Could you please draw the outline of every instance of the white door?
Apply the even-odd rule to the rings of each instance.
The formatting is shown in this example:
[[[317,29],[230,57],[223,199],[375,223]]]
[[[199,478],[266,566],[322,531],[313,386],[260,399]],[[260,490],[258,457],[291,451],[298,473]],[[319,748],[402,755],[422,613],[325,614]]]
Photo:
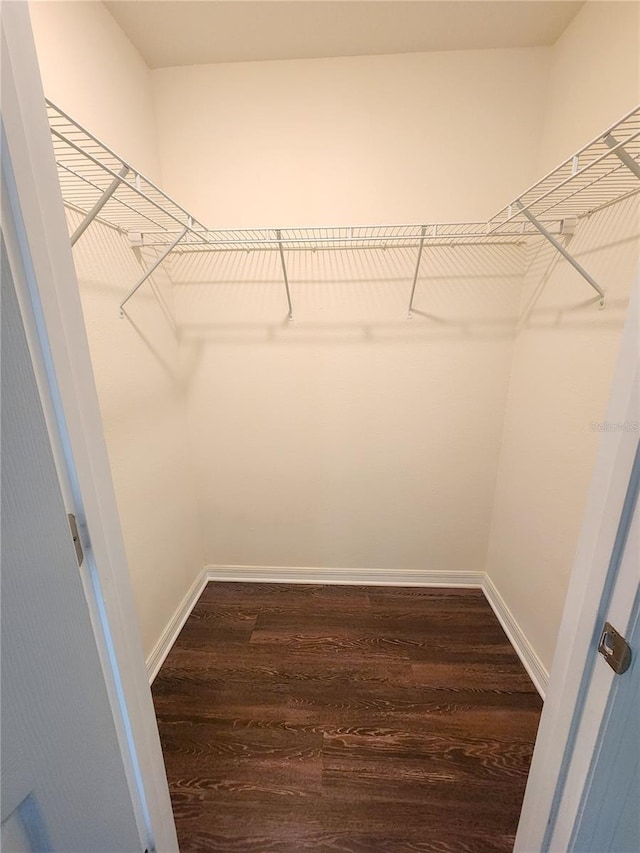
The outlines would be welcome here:
[[[1,697],[1,794],[2,850],[6,853],[51,850],[72,853],[125,853],[145,850],[124,768],[81,575],[76,556],[23,325],[3,235],[2,258],[1,372],[2,376],[1,445],[2,460],[1,493],[2,524],[1,639],[2,692]]]
[[[631,622],[627,637],[633,656],[629,670],[614,680],[598,742],[573,835],[571,849],[585,853],[601,853],[608,850],[617,853],[637,853],[640,848],[640,586],[634,602]],[[623,556],[623,563],[635,562],[637,572],[640,559],[640,508],[636,494],[635,514]]]
[[[3,271],[2,275],[2,644],[1,795],[2,849],[15,853],[23,850],[78,851],[176,853],[177,842],[156,722],[136,620],[75,273],[26,3],[1,3],[0,7],[2,108],[1,121]],[[79,568],[67,523],[67,512],[77,514],[85,553]]]
[[[612,554],[610,570],[615,572],[616,580],[608,603],[601,608],[599,622],[607,621],[626,639],[631,649],[631,666],[624,672],[617,675],[600,654],[594,658],[583,709],[567,768],[566,793],[559,802],[559,819],[550,840],[550,849],[565,849],[582,853],[637,853],[640,849],[640,713],[640,557],[640,511],[638,507],[638,493],[640,485],[640,445],[635,460]],[[577,775],[585,779],[577,806],[572,803]],[[562,801],[566,796],[569,800],[568,821]]]

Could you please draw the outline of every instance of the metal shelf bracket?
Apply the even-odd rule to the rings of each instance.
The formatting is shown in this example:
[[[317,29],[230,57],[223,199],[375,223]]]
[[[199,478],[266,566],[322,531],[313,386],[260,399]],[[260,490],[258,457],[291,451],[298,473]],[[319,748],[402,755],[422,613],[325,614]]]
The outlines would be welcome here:
[[[596,291],[600,297],[600,307],[604,309],[606,296],[604,291],[591,275],[582,267],[570,253],[545,227],[519,200],[514,203],[516,207],[555,248],[577,271],[590,285]]]
[[[191,218],[188,223],[183,229],[179,235],[154,262],[138,281],[120,304],[120,316],[122,319],[125,315],[124,308],[126,304],[142,285],[164,261],[167,257],[191,229],[192,225]]]
[[[277,229],[276,233],[282,268],[288,306],[288,319],[293,320],[293,313],[286,265],[282,243],[282,239],[281,230]]]
[[[70,240],[72,248],[82,235],[126,177],[129,172],[129,167],[125,165],[104,192],[71,236]]]
[[[423,252],[426,230],[426,226],[422,226],[421,231],[421,240],[420,240],[413,281],[409,304],[408,311],[408,318],[411,319],[413,311],[413,304],[418,278]]]
[[[607,134],[603,140],[610,148],[615,149],[612,153],[637,177],[640,178],[640,165],[624,148],[612,134]]]

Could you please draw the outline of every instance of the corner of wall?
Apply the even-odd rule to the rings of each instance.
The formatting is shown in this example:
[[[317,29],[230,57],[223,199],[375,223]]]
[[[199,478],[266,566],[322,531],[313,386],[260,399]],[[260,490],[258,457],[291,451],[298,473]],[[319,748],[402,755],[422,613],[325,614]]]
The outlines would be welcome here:
[[[638,236],[627,222],[633,211],[626,208],[617,215],[611,211],[606,222],[582,222],[572,250],[588,253],[589,265],[608,279],[611,296],[606,318],[587,316],[579,321],[579,294],[562,264],[556,264],[553,249],[541,251],[536,261],[538,270],[550,271],[531,309],[539,341],[531,343],[532,325],[528,324],[526,341],[520,332],[514,346],[486,558],[487,595],[516,641],[540,683],[544,684],[545,661],[550,664],[568,581],[561,573],[569,570],[577,534],[574,514],[583,508],[595,452],[584,433],[588,412],[604,409],[625,311]],[[539,174],[553,168],[637,105],[640,98],[640,4],[586,2],[553,47],[544,120],[539,142]],[[545,500],[545,491],[554,492],[549,481],[522,482],[527,470],[534,480],[544,470],[552,471],[559,457],[567,463],[574,493],[564,495],[560,505],[573,508],[562,531],[546,529],[543,537],[535,530],[551,520],[553,501]],[[561,423],[556,430],[544,425],[534,399],[547,409],[543,414],[547,421],[563,417],[562,409],[552,407],[568,394],[585,420],[576,450],[576,425]],[[561,342],[547,330],[548,319],[564,309],[565,325],[559,321],[558,330],[565,336],[564,371],[554,371],[548,357],[549,347],[561,359]],[[590,385],[569,381],[576,350],[595,367],[589,370]],[[532,464],[515,474],[515,462],[538,457],[537,472]],[[531,523],[516,530],[513,513],[525,513]],[[540,539],[547,540],[555,559],[548,561],[549,552],[539,548]],[[564,331],[568,309],[576,318]]]

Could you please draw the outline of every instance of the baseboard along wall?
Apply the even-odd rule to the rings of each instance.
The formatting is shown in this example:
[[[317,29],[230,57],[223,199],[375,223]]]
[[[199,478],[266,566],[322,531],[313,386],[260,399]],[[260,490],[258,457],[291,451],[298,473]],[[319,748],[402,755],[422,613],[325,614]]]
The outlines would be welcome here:
[[[482,587],[484,572],[447,572],[412,570],[402,571],[394,571],[379,569],[257,566],[207,566],[208,580],[217,581],[329,584],[411,586],[472,587]]]
[[[446,572],[411,570],[399,572],[377,569],[357,569],[259,566],[219,566],[211,565],[202,569],[170,620],[147,660],[146,665],[150,683],[152,683],[208,581],[369,585],[432,587],[454,587],[481,588],[483,592],[540,695],[545,698],[549,675],[495,586],[485,572]]]
[[[181,630],[201,595],[209,579],[206,569],[202,569],[174,613],[147,659],[146,666],[149,682],[152,684],[163,663],[176,640]]]
[[[527,638],[521,627],[511,612],[492,580],[485,574],[482,588],[485,595],[496,616],[529,675],[542,699],[545,699],[549,678],[549,674]]]

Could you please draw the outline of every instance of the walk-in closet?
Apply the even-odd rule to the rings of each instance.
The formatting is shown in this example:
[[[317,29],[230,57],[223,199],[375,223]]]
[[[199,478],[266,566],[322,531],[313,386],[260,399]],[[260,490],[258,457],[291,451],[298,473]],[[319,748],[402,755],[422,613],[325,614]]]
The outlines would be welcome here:
[[[181,853],[200,851],[490,851],[575,849],[580,830],[564,814],[584,801],[572,752],[535,744],[539,728],[545,744],[579,729],[563,703],[585,701],[588,681],[569,667],[570,650],[598,628],[581,607],[614,619],[591,593],[595,570],[598,500],[613,499],[605,454],[638,438],[632,395],[621,390],[636,306],[629,307],[640,258],[640,5],[635,2],[135,2],[32,2],[28,4],[43,93],[39,109],[68,233],[82,315],[117,515],[139,655],[151,692]],[[602,517],[628,518],[631,534],[614,525],[620,552],[638,539],[628,489],[624,510],[602,508]],[[613,677],[606,630],[592,678]],[[617,800],[617,843],[634,837]],[[592,838],[614,821],[603,804]],[[619,634],[631,634],[633,595],[626,594],[630,613]],[[141,758],[135,782],[145,791],[147,768]],[[91,539],[91,522],[81,518],[79,538]],[[631,415],[615,415],[620,400],[631,400]],[[119,595],[102,582],[106,602]]]

